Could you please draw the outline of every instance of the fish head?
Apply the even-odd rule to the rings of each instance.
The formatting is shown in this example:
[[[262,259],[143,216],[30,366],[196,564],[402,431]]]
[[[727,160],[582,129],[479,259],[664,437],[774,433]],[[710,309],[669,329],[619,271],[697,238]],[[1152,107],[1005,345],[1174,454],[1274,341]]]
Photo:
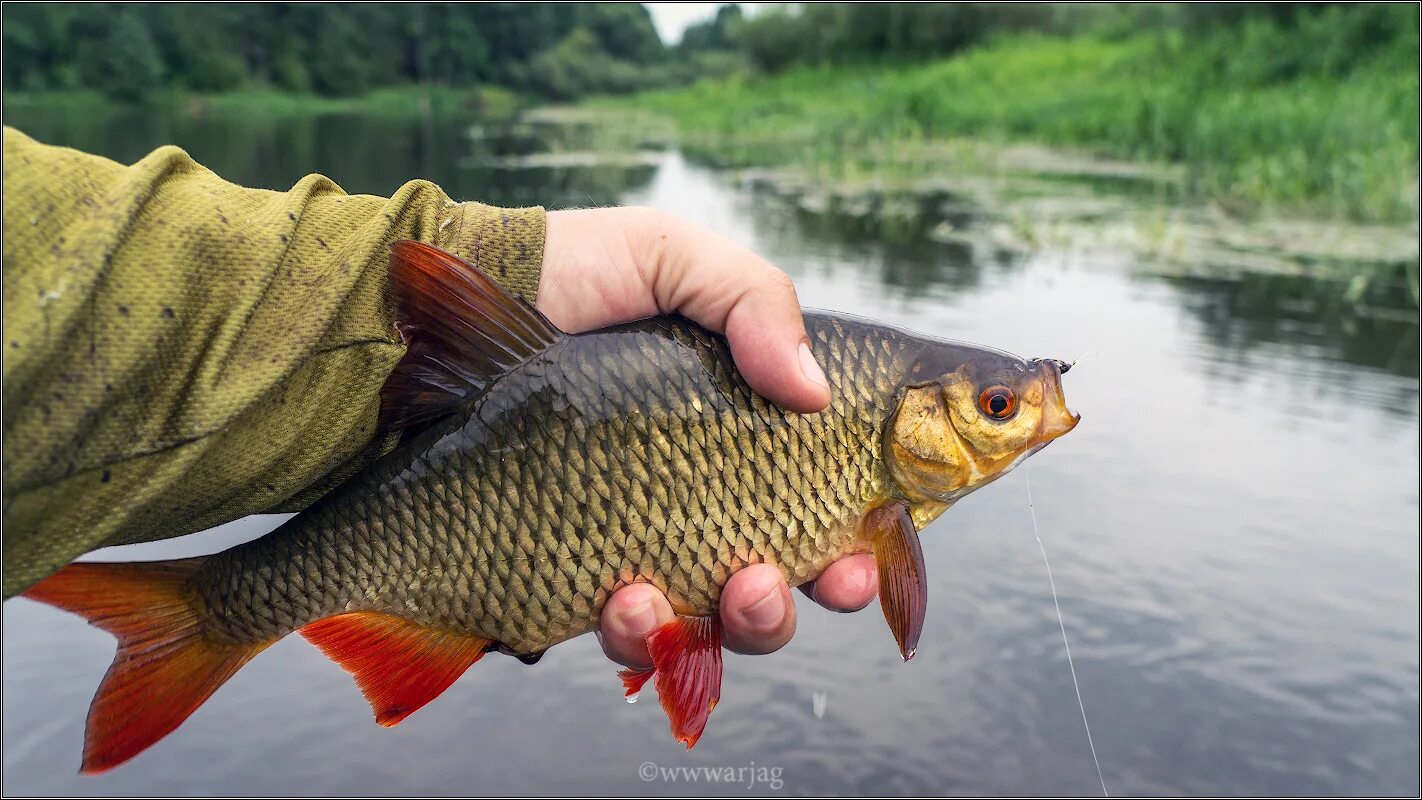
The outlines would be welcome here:
[[[886,456],[895,481],[909,498],[935,506],[939,512],[959,498],[1009,472],[1024,459],[1073,429],[1081,417],[1066,406],[1061,378],[1071,365],[1052,359],[1027,360],[999,351],[962,345],[928,349],[909,369],[886,434]]]

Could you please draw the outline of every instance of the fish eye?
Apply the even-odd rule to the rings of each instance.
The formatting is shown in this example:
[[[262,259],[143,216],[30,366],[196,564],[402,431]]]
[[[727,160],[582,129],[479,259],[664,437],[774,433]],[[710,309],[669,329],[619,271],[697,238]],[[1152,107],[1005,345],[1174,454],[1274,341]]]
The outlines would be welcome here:
[[[1010,388],[1004,385],[998,384],[983,389],[978,398],[978,407],[983,414],[993,420],[1004,420],[1010,417],[1015,413],[1017,406],[1016,396]]]

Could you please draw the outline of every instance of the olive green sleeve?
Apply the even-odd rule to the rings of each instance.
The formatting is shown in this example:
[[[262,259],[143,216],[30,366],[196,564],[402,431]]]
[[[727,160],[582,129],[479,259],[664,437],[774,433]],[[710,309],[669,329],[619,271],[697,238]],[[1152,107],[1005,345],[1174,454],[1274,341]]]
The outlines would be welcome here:
[[[536,295],[544,238],[543,209],[506,209],[452,201],[433,183],[411,180],[389,198],[346,194],[325,176],[309,175],[286,192],[243,188],[224,181],[175,147],[162,147],[129,167],[66,148],[43,145],[7,126],[4,131],[4,364],[3,369],[4,593],[8,598],[92,548],[189,534],[254,513],[298,509],[387,448],[390,437],[376,435],[380,386],[404,351],[394,332],[387,293],[388,243],[404,237],[425,241],[462,255],[531,301]]]

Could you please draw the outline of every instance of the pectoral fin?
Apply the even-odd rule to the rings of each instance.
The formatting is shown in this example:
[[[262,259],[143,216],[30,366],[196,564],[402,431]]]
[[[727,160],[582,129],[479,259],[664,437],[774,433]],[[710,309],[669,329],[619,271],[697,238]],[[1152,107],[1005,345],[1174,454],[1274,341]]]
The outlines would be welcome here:
[[[881,608],[906,662],[914,656],[925,618],[927,593],[926,572],[919,538],[904,503],[895,503],[870,511],[863,523],[876,559],[879,575]]]

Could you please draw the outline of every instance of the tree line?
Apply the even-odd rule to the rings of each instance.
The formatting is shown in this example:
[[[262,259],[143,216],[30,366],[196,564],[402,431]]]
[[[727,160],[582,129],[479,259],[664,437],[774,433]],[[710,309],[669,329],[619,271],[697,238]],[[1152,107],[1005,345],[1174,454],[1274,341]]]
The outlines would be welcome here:
[[[4,5],[4,88],[29,91],[95,89],[123,98],[135,98],[163,88],[207,93],[261,87],[329,95],[355,95],[380,86],[428,82],[458,86],[493,84],[552,97],[569,98],[591,93],[620,93],[667,83],[671,54],[662,43],[644,6],[636,3],[405,3],[99,4],[35,3]]]
[[[1185,40],[1222,39],[1216,34],[1266,26],[1287,30],[1325,15],[1333,27],[1327,47],[1319,49],[1316,35],[1302,35],[1242,68],[1274,72],[1278,79],[1320,70],[1341,74],[1384,47],[1416,47],[1417,11],[1415,3],[1320,3],[1298,2],[1254,3],[891,3],[788,3],[774,5],[754,16],[744,17],[738,8],[725,7],[712,19],[687,29],[678,52],[683,57],[706,51],[735,50],[754,71],[774,73],[793,66],[922,61],[945,57],[998,37],[1024,34],[1128,36],[1151,31]],[[1220,58],[1237,60],[1238,52],[1225,53]]]
[[[159,89],[213,92],[258,88],[352,96],[380,86],[419,83],[465,86],[492,84],[557,100],[658,88],[739,71],[776,72],[792,66],[923,60],[946,56],[999,36],[1019,34],[1134,33],[1152,29],[1186,37],[1263,18],[1279,25],[1327,6],[1345,6],[1333,48],[1321,55],[1310,42],[1307,51],[1281,53],[1259,68],[1289,71],[1326,58],[1345,64],[1402,35],[1415,35],[1416,7],[1411,4],[1270,3],[1166,4],[969,3],[784,3],[747,16],[736,4],[726,4],[710,19],[689,27],[676,47],[663,45],[644,6],[637,3],[376,3],[128,4],[12,3],[4,5],[4,88],[26,91],[96,89],[121,98],[137,98]]]

